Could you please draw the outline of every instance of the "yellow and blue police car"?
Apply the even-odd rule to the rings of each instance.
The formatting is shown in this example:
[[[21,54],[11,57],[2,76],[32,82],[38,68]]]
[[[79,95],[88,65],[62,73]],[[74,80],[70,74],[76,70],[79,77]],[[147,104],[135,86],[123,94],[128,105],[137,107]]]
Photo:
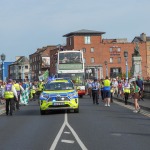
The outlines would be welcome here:
[[[74,110],[75,113],[78,113],[79,111],[79,102],[78,95],[77,91],[76,91],[73,83],[69,80],[61,78],[57,78],[51,81],[48,81],[45,85],[44,89],[40,96],[39,103],[40,101],[40,111],[41,115],[44,115],[47,110]]]

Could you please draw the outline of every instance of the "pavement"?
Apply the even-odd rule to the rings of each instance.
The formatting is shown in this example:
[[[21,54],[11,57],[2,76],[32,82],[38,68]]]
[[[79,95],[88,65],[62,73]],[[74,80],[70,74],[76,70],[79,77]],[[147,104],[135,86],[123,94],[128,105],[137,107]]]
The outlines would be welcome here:
[[[143,99],[143,100],[138,101],[139,104],[142,110],[143,109],[149,111],[150,111],[150,99],[144,98]],[[124,99],[123,98],[118,96],[119,97],[115,96],[114,95],[114,100],[116,100],[124,103]],[[128,105],[134,105],[134,100],[131,98],[129,98],[128,101]]]

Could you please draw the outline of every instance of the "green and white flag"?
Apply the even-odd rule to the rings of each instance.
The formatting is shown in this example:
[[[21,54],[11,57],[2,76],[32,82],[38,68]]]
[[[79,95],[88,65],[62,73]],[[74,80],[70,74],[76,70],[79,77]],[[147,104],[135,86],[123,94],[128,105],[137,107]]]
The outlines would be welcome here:
[[[44,80],[47,80],[49,76],[49,71],[47,70],[45,71],[43,76]]]
[[[44,75],[43,73],[40,77],[39,75],[39,80],[44,80],[44,81],[48,79],[49,75],[49,71],[47,69],[44,73]]]

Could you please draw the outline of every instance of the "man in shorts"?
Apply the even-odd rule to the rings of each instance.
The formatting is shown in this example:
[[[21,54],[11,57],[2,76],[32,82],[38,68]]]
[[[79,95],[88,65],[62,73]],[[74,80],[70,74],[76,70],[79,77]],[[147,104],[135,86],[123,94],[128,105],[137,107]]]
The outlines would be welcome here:
[[[105,105],[106,106],[110,107],[110,101],[111,93],[110,91],[111,87],[110,83],[111,85],[111,83],[107,75],[105,79],[103,82],[104,85],[103,90],[104,97]]]

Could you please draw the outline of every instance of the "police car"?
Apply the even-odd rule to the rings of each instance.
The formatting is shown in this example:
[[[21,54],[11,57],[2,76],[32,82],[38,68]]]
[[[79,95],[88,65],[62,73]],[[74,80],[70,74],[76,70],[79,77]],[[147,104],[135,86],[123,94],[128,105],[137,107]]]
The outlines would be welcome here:
[[[51,81],[49,81],[45,84],[44,91],[41,93],[39,101],[40,103],[40,111],[41,115],[44,115],[47,109],[48,110],[74,110],[75,113],[78,113],[79,111],[79,105],[78,94],[75,89],[74,86],[74,85],[71,81],[66,79],[62,79],[58,78]]]

